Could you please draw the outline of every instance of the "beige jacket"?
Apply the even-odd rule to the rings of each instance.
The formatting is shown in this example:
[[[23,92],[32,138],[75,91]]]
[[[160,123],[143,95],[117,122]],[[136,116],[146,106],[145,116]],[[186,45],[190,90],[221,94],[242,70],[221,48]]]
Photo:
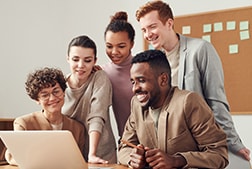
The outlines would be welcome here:
[[[182,91],[176,88],[172,88],[166,99],[161,110],[159,118],[157,132],[152,118],[148,110],[143,111],[136,97],[132,97],[131,114],[126,124],[122,139],[126,140],[136,145],[141,144],[150,148],[158,148],[170,155],[179,154],[186,158],[187,164],[184,168],[188,168],[192,167],[197,168],[215,168],[221,169],[228,165],[228,160],[226,135],[220,127],[215,122],[213,114],[208,106],[202,98],[196,93],[186,91]],[[130,155],[132,148],[120,143],[118,157],[119,162],[126,165],[128,164]]]

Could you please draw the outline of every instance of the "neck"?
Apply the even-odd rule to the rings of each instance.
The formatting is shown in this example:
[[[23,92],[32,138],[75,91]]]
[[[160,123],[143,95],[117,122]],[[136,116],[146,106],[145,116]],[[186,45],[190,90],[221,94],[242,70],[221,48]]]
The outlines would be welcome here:
[[[175,33],[168,36],[170,36],[169,39],[172,39],[170,41],[166,42],[166,43],[163,47],[166,52],[169,52],[174,49],[177,44],[179,43],[179,39],[176,33],[174,32]]]

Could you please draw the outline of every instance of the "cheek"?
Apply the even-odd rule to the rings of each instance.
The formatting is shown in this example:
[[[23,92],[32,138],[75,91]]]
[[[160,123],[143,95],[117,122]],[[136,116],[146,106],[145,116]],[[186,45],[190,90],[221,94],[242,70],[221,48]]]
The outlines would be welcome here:
[[[113,50],[109,49],[106,49],[106,52],[107,56],[111,58],[111,54],[112,56],[111,51]]]
[[[91,71],[92,71],[92,70],[94,66],[93,62],[92,64],[90,64],[86,65],[87,69]]]
[[[128,56],[131,49],[127,47],[127,48],[122,49],[121,51],[122,55],[124,55],[126,58]]]
[[[78,63],[77,65],[77,62],[69,61],[69,66],[72,68],[77,67]]]

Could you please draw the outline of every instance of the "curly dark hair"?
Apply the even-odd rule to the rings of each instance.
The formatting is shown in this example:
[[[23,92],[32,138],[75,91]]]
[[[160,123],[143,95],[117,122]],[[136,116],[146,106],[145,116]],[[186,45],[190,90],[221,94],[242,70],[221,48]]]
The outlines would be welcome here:
[[[31,98],[35,100],[38,100],[38,95],[41,90],[45,88],[52,87],[56,85],[56,83],[59,83],[60,86],[63,91],[64,92],[67,87],[65,78],[62,71],[59,69],[46,67],[41,69],[36,70],[32,73],[28,74],[27,80],[25,83],[25,88],[27,93],[30,97]]]

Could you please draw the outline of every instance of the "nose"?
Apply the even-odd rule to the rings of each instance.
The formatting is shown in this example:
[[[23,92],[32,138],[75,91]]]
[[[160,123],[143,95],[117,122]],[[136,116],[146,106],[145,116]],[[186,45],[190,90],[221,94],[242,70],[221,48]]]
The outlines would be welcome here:
[[[112,54],[117,54],[118,53],[118,49],[115,47],[113,48],[112,49]]]
[[[147,39],[151,36],[151,32],[148,30],[147,29],[144,33],[144,37]]]
[[[135,82],[132,87],[132,91],[133,93],[137,93],[137,91],[139,91],[141,87],[140,86],[137,82]]]
[[[79,67],[84,67],[84,61],[80,60],[79,59],[78,66]]]

